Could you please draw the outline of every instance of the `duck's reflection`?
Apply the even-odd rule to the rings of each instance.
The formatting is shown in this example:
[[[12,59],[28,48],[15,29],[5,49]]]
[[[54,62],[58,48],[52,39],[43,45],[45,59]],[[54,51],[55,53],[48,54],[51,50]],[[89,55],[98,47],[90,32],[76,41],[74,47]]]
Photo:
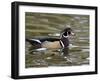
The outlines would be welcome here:
[[[42,53],[43,53],[43,51],[46,52],[48,54],[49,53],[50,54],[50,52],[55,52],[56,51],[58,55],[58,54],[64,57],[64,58],[69,57],[69,47],[63,48],[59,50],[59,49],[54,49],[52,50],[52,49],[51,50],[48,50],[48,49],[43,49],[41,48],[41,50],[38,50],[34,48],[33,46],[31,46],[29,47],[29,50],[28,50],[30,54],[33,54],[34,51],[37,52],[41,54],[41,50],[42,50]],[[54,51],[54,50],[56,50]],[[40,49],[40,48],[39,48]],[[57,51],[58,50],[58,51]]]
[[[62,55],[65,57],[69,56],[69,48],[67,47],[65,48],[63,48],[62,51]]]
[[[61,58],[67,61],[65,62],[72,63],[72,60],[70,59],[70,55],[69,55],[69,47],[63,48],[59,50],[59,49],[53,49],[53,50],[50,50],[50,49],[48,50],[48,49],[42,50],[42,51],[40,50],[40,51],[37,51],[37,49],[35,49],[31,46],[28,51],[29,51],[29,54],[33,54],[33,55],[35,54],[35,55],[37,55],[37,56],[40,55],[41,56],[42,55],[44,57],[46,56],[47,59],[47,55],[49,58],[52,58],[54,57],[57,56],[57,58],[60,57],[60,60]],[[42,48],[41,48],[42,49]],[[58,51],[57,50],[58,50]],[[49,55],[49,56],[48,55]],[[52,59],[51,60],[52,60]]]

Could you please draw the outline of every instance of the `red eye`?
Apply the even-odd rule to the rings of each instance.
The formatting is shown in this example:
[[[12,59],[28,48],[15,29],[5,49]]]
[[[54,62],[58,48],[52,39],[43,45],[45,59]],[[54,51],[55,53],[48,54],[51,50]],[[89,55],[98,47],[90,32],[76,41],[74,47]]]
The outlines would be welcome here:
[[[68,33],[69,34],[71,34],[70,30]]]
[[[67,36],[67,32],[66,32],[62,35]]]

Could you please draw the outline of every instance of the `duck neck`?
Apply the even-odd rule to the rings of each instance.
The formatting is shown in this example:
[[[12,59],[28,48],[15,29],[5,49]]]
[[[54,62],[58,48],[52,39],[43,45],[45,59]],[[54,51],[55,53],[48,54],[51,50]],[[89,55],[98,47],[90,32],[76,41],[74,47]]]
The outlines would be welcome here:
[[[68,36],[62,36],[60,42],[63,48],[67,48],[69,45],[69,40]]]

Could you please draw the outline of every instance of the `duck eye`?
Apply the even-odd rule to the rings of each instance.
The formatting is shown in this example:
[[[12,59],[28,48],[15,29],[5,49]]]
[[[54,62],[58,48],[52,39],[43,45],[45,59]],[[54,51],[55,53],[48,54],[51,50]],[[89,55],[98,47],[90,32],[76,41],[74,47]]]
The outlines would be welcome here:
[[[66,32],[62,35],[67,36],[67,32]]]
[[[70,30],[68,33],[69,34],[71,34]]]

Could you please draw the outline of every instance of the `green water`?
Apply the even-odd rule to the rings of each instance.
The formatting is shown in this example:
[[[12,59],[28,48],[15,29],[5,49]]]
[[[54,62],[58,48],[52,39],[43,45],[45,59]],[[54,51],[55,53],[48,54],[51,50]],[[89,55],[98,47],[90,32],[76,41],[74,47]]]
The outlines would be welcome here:
[[[73,44],[66,50],[66,49],[63,51],[64,50],[60,49],[51,49],[39,51],[37,51],[27,42],[25,42],[25,67],[28,68],[39,67],[60,66],[75,66],[88,65],[89,63],[89,16],[87,15],[82,15],[60,14],[56,14],[38,13],[32,13],[26,12],[25,15],[25,24],[26,32],[25,30],[26,36],[26,38],[37,38],[47,37],[54,38],[58,38],[60,37],[55,35],[58,34],[62,31],[62,30],[66,28],[66,26],[72,28],[76,35],[70,38],[70,44]],[[62,54],[64,54],[67,52],[63,52],[66,51],[68,51],[68,54],[66,54],[66,56],[68,58],[63,58],[66,57]]]

